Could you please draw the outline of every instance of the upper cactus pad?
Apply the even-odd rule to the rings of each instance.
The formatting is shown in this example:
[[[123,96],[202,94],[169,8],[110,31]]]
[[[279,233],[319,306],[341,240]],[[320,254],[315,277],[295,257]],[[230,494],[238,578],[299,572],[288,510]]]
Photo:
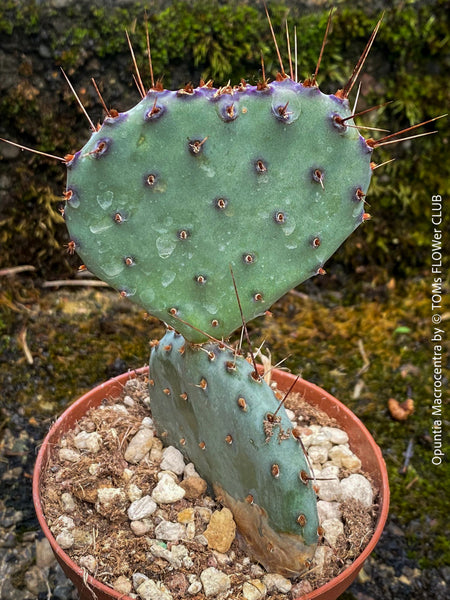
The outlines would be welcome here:
[[[79,153],[68,164],[66,220],[75,248],[90,270],[161,320],[166,321],[193,343],[206,340],[199,329],[216,338],[227,337],[242,323],[230,273],[232,267],[246,321],[262,313],[290,289],[321,270],[324,263],[363,219],[363,199],[371,179],[370,150],[351,120],[342,125],[340,119],[351,116],[347,100],[322,94],[317,87],[308,87],[288,79],[258,88],[246,85],[218,90],[207,86],[179,91],[152,91],[130,111],[108,118]]]

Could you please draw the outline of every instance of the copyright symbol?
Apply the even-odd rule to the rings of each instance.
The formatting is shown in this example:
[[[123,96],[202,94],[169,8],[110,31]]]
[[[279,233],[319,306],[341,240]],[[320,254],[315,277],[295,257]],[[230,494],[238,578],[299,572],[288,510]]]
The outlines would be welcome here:
[[[432,317],[432,322],[435,324],[439,324],[441,321],[441,316],[438,314],[434,314]]]

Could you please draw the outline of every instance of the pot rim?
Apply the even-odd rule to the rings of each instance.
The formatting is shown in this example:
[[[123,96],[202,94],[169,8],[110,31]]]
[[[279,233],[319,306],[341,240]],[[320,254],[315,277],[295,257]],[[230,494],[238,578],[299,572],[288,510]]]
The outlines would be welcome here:
[[[72,414],[77,412],[80,406],[88,405],[83,412],[99,403],[92,402],[91,398],[104,390],[106,395],[110,395],[115,389],[120,390],[127,380],[148,373],[148,367],[143,367],[136,370],[132,370],[110,379],[93,388],[72,403],[58,418],[53,424],[44,439],[40,447],[34,469],[32,491],[34,505],[40,526],[58,560],[62,562],[92,589],[107,594],[112,598],[123,600],[130,600],[129,597],[104,584],[90,575],[74,562],[70,557],[58,544],[47,524],[44,514],[40,497],[40,477],[46,466],[48,452],[54,437],[59,437],[62,425]],[[331,404],[357,426],[369,445],[378,466],[381,475],[380,488],[381,503],[376,526],[369,542],[361,554],[342,572],[324,585],[301,597],[302,600],[315,600],[342,584],[342,593],[353,580],[377,544],[384,528],[389,509],[389,485],[387,471],[381,450],[366,427],[350,409],[332,395],[315,384],[299,378],[296,385],[309,390]],[[296,376],[290,373],[274,368],[271,375],[275,375],[282,388],[288,388]],[[346,583],[350,578],[350,583]]]

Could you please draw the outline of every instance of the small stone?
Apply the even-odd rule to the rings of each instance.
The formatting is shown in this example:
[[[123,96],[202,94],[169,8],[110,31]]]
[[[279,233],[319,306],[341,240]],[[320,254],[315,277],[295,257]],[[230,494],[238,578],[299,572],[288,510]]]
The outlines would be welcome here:
[[[132,583],[129,579],[124,576],[119,576],[113,583],[113,588],[121,594],[129,594],[132,590]]]
[[[290,598],[293,600],[299,600],[309,593],[313,591],[311,583],[306,579],[304,579],[291,588]]]
[[[185,491],[187,499],[193,500],[198,498],[205,493],[207,488],[207,484],[205,480],[198,476],[190,476],[181,481],[180,485]]]
[[[177,518],[178,523],[186,524],[191,522],[195,519],[194,518],[195,513],[194,508],[186,508],[178,513]]]
[[[138,521],[133,521],[130,523],[130,527],[134,534],[139,537],[148,534],[153,528],[153,519],[143,519]]]
[[[134,502],[142,498],[142,494],[143,494],[142,490],[135,484],[131,484],[127,487],[126,491],[129,501],[133,503]]]
[[[84,568],[90,572],[91,574],[94,573],[97,567],[97,561],[94,556],[90,555],[87,555],[80,557],[78,561],[80,566]]]
[[[132,479],[134,475],[134,471],[132,469],[126,468],[122,471],[122,472],[121,476],[125,483],[127,483]]]
[[[175,523],[168,521],[162,520],[155,528],[155,538],[162,540],[175,542],[179,540],[184,537],[185,533],[185,526],[179,523]]]
[[[371,507],[373,503],[373,491],[370,483],[365,477],[359,474],[353,474],[340,481],[340,492],[341,500],[344,501],[348,499],[352,499],[359,500],[365,507]]]
[[[160,469],[171,471],[179,475],[183,474],[185,467],[184,457],[180,451],[173,446],[169,446],[163,450],[162,455],[162,459],[160,465]]]
[[[184,474],[184,479],[188,478],[189,477],[200,477],[195,468],[195,466],[192,462],[190,463],[189,463],[185,466],[183,476]]]
[[[294,412],[293,411],[289,409],[285,409],[286,413],[286,414],[291,422],[296,420],[296,416]]]
[[[203,523],[208,524],[210,521],[212,513],[211,509],[207,507],[198,507],[198,505],[195,509],[198,515]]]
[[[138,464],[150,450],[152,446],[154,437],[152,429],[145,427],[137,432],[131,440],[124,454],[124,457],[127,462],[134,464]]]
[[[176,483],[171,476],[165,475],[160,480],[153,490],[152,497],[155,502],[159,504],[168,504],[176,502],[182,499],[186,494],[185,490]]]
[[[70,517],[66,515],[60,515],[51,526],[50,528],[53,533],[62,530],[71,530],[75,528],[75,524],[74,520]]]
[[[320,523],[328,519],[341,519],[341,513],[338,502],[330,502],[322,500],[317,501],[317,510]]]
[[[186,537],[188,540],[192,540],[195,538],[196,532],[196,526],[195,521],[192,521],[187,523],[186,528]]]
[[[127,395],[126,395],[123,400],[123,404],[128,407],[133,407],[135,403],[133,398],[131,396]]]
[[[244,582],[242,590],[245,600],[260,600],[264,598],[267,593],[267,589],[264,583],[263,583],[258,579],[254,579],[247,582]]]
[[[236,526],[231,511],[227,508],[223,508],[222,510],[213,512],[208,526],[203,535],[207,538],[209,547],[222,553],[226,553],[229,549],[235,537],[236,531]]]
[[[339,536],[344,534],[344,529],[342,521],[338,519],[334,518],[330,518],[323,521],[321,525],[324,531],[324,537],[331,547],[335,547],[337,540]]]
[[[331,502],[336,501],[340,499],[340,483],[338,477],[339,468],[335,466],[329,466],[322,469],[316,481],[318,488],[318,495],[319,499]]]
[[[198,594],[202,588],[202,585],[200,581],[195,581],[191,583],[188,588],[187,591],[188,594],[193,595]]]
[[[359,470],[361,467],[361,461],[347,446],[343,445],[338,445],[333,447],[329,450],[328,455],[333,464],[339,467],[345,468],[353,472]]]
[[[73,497],[70,493],[66,492],[64,492],[61,496],[62,507],[65,513],[72,513],[76,510],[76,505]]]
[[[89,466],[88,471],[90,475],[94,476],[94,477],[98,475],[99,472],[101,467],[99,463],[91,463]]]
[[[84,450],[88,452],[94,453],[98,453],[101,447],[102,443],[102,439],[99,433],[95,432],[90,433],[85,431],[81,431],[76,435],[74,439],[74,443],[75,447],[79,450]]]
[[[165,583],[169,590],[174,593],[177,598],[181,597],[181,598],[185,596],[185,593],[188,587],[188,582],[186,576],[181,572],[177,572],[165,580]]]
[[[150,417],[144,417],[141,423],[141,426],[147,428],[153,428],[153,419]]]
[[[143,600],[174,600],[172,595],[163,583],[154,581],[147,578],[136,589],[136,591]]]
[[[91,546],[93,543],[93,535],[92,530],[88,530],[81,527],[77,527],[72,530],[74,541],[74,547],[79,548],[83,548]]]
[[[136,521],[144,519],[150,516],[154,513],[157,508],[157,505],[153,499],[148,495],[146,495],[141,498],[132,502],[127,511],[128,517],[131,521]]]
[[[328,449],[326,446],[316,445],[310,445],[308,448],[308,456],[313,463],[323,464],[328,458]]]
[[[135,572],[132,576],[133,587],[136,589],[138,587],[144,582],[149,579],[145,574],[139,572]]]
[[[71,548],[74,544],[74,537],[73,535],[70,531],[66,530],[62,530],[56,537],[56,541],[59,546],[63,549],[67,549]]]
[[[323,546],[318,546],[315,552],[313,559],[313,563],[316,573],[321,574],[324,568],[329,564],[331,555],[333,554],[333,550],[330,547],[321,545]]]
[[[203,570],[200,576],[206,598],[213,597],[225,592],[231,587],[231,581],[229,576],[214,567],[210,567]]]
[[[104,487],[97,490],[97,500],[95,507],[98,513],[111,520],[120,520],[127,509],[128,503],[128,499],[123,489],[121,488]]]
[[[291,590],[292,584],[290,580],[286,578],[281,575],[274,573],[268,573],[263,577],[263,581],[267,588],[268,592],[278,592],[286,594]]]
[[[150,551],[153,556],[157,558],[161,558],[165,560],[170,563],[170,565],[176,569],[180,568],[182,564],[182,561],[174,556],[172,552],[155,540],[150,547]]]
[[[305,447],[309,448],[311,446],[322,446],[327,448],[331,448],[332,444],[329,439],[321,429],[315,431],[310,435],[305,436],[303,440]]]
[[[75,463],[79,461],[81,457],[81,454],[75,450],[68,448],[61,448],[58,453],[59,458],[61,461],[65,461],[73,463]]]
[[[261,578],[265,575],[266,571],[258,564],[252,564],[250,568],[250,573],[253,579],[259,579]]]
[[[322,427],[322,431],[326,437],[330,440],[332,444],[339,445],[347,443],[349,442],[348,434],[344,431],[338,428],[334,427]]]

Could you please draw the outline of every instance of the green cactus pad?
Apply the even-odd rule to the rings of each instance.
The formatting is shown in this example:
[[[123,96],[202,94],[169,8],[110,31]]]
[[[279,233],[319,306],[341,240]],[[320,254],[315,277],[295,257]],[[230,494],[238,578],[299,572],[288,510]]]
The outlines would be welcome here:
[[[342,124],[340,120],[351,115],[347,100],[322,94],[317,87],[307,87],[288,79],[258,88],[244,85],[219,90],[205,86],[188,91],[152,91],[130,111],[108,118],[68,164],[66,222],[76,250],[89,270],[195,343],[207,339],[198,329],[216,338],[227,338],[242,322],[230,272],[232,267],[246,322],[267,310],[282,294],[322,270],[324,263],[363,220],[363,200],[370,181],[370,149],[350,120]]]
[[[164,443],[177,447],[196,467],[222,501],[233,513],[238,529],[246,541],[253,556],[269,570],[291,576],[301,573],[306,569],[315,550],[318,524],[315,493],[309,480],[309,470],[302,448],[291,432],[292,427],[283,407],[271,420],[279,405],[273,391],[264,381],[254,377],[253,367],[246,360],[220,345],[211,343],[201,347],[188,344],[181,335],[169,331],[152,351],[150,361],[150,391],[152,415]]]

